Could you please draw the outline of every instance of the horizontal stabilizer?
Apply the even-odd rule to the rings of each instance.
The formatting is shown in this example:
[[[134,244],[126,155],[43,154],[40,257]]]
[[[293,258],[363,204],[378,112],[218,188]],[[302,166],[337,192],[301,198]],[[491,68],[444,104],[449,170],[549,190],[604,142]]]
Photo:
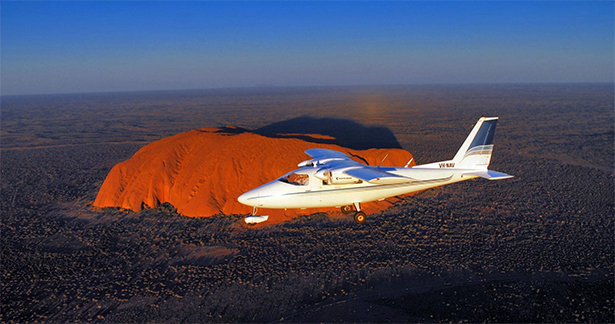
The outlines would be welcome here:
[[[348,175],[362,180],[374,184],[390,184],[405,183],[415,181],[414,179],[397,175],[374,168],[368,167],[360,167],[362,168],[357,168],[346,170],[343,172]]]
[[[490,180],[499,180],[506,179],[514,177],[514,176],[499,172],[490,170],[485,170],[483,171],[479,171],[465,172],[461,175],[466,175],[477,176]]]

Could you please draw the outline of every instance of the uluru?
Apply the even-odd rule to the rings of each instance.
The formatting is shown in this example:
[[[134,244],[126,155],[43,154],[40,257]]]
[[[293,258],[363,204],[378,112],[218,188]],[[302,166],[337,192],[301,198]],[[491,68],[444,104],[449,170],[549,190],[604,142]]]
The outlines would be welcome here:
[[[253,208],[238,203],[237,196],[297,168],[299,162],[310,159],[303,151],[312,148],[327,148],[345,153],[362,163],[386,166],[403,166],[413,157],[409,152],[398,148],[370,149],[362,150],[352,149],[333,144],[336,139],[325,135],[302,134],[278,136],[262,135],[240,128],[230,126],[219,128],[201,128],[178,134],[148,144],[135,153],[133,157],[114,166],[104,181],[93,204],[97,207],[117,207],[138,211],[170,202],[183,216],[204,217],[219,214],[250,214]],[[300,215],[323,211],[337,212],[333,209],[309,209],[305,210],[265,210],[273,223]],[[391,203],[386,201],[366,203],[364,209],[369,213],[387,208]]]

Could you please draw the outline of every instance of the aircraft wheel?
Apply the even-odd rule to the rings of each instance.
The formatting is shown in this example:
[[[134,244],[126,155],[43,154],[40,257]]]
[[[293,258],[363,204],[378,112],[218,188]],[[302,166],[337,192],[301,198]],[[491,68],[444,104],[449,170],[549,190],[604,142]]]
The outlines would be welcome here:
[[[355,222],[359,224],[363,224],[366,220],[366,214],[364,212],[360,211],[356,213],[354,217]]]
[[[342,213],[347,215],[352,213],[353,212],[353,208],[352,205],[341,206],[341,211]]]

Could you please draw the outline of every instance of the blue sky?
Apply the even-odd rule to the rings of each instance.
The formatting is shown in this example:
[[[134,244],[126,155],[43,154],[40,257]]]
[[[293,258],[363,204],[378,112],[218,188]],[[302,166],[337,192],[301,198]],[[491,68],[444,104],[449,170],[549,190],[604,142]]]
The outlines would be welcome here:
[[[556,2],[341,2],[4,2],[0,3],[1,23],[1,74],[2,94],[30,94],[264,86],[352,85],[459,83],[590,82],[614,82],[614,2]]]

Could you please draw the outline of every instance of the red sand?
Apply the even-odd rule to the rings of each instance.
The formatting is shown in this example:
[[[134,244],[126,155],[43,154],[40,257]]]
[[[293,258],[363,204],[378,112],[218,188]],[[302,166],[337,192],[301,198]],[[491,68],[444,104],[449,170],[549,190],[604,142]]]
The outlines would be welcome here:
[[[293,138],[273,138],[261,136],[250,132],[228,133],[233,128],[228,127],[224,129],[214,128],[204,128],[175,135],[149,144],[141,149],[131,158],[114,166],[104,182],[93,205],[99,207],[118,207],[139,211],[145,207],[155,207],[160,204],[167,202],[176,207],[181,214],[194,217],[203,217],[218,214],[250,214],[253,208],[238,203],[236,199],[240,194],[275,179],[284,174],[297,168],[299,162],[310,159],[303,151],[312,148],[328,148],[364,158],[371,165],[377,165],[389,153],[382,166],[403,166],[413,157],[409,152],[399,149],[382,149],[354,150],[334,145],[313,143]],[[310,214],[318,211],[341,212],[331,209],[281,210],[260,210],[259,214],[270,214],[269,223],[277,223],[299,215]],[[367,213],[371,213],[388,208],[392,202],[383,201],[368,203],[362,206]]]

